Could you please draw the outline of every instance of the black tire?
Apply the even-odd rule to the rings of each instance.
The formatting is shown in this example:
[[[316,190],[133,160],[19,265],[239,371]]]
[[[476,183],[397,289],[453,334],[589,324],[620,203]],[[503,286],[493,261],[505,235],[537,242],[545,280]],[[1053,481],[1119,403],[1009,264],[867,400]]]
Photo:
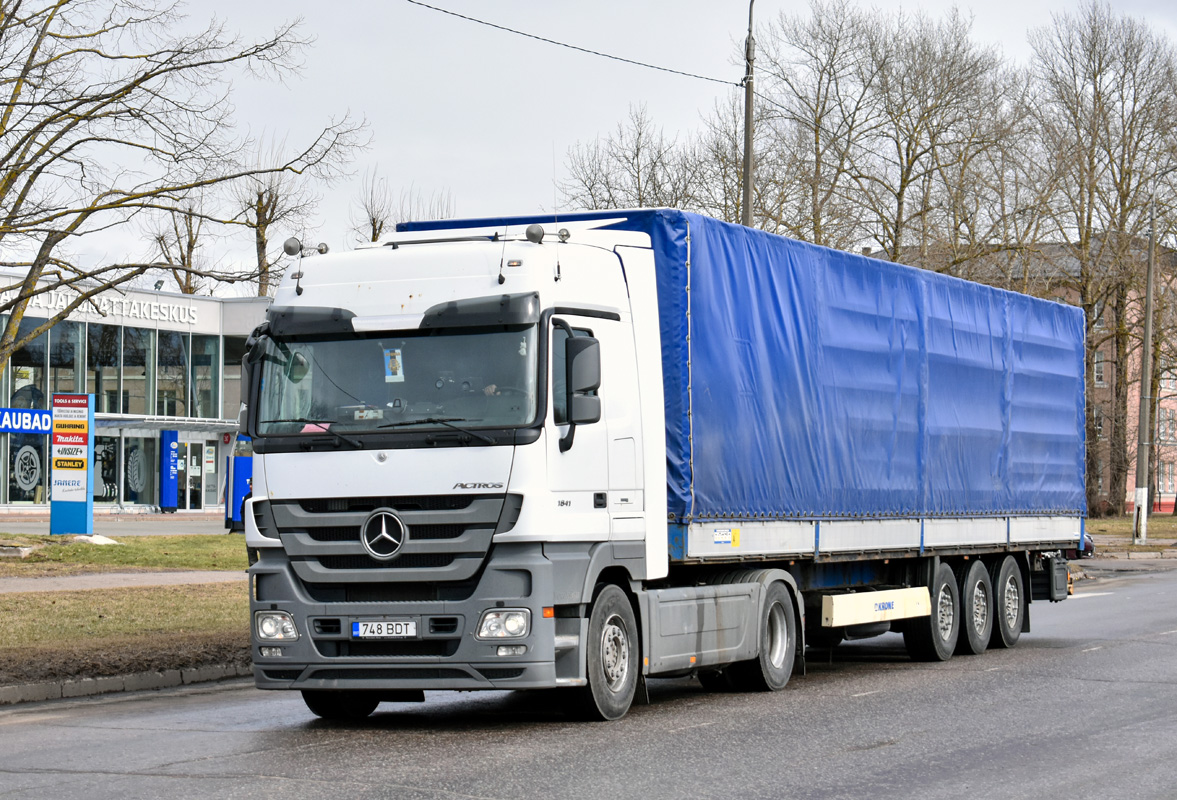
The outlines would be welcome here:
[[[961,631],[955,653],[962,654],[980,655],[988,648],[992,632],[994,611],[992,582],[987,569],[980,560],[967,561],[960,580]]]
[[[759,653],[755,659],[734,664],[726,670],[735,689],[745,691],[777,691],[783,689],[790,679],[796,654],[797,642],[793,600],[790,592],[781,582],[775,582],[767,587],[759,624]]]
[[[994,619],[989,645],[995,648],[1012,648],[1018,642],[1025,617],[1027,597],[1022,573],[1014,556],[1007,556],[996,565],[991,577],[993,586],[994,608]]]
[[[626,594],[617,585],[608,585],[603,588],[594,601],[589,620],[586,659],[588,685],[576,691],[572,711],[583,718],[604,721],[620,719],[628,711],[634,699],[640,671],[640,641],[633,609]]]
[[[960,613],[959,590],[954,573],[947,564],[941,563],[936,572],[930,589],[931,603],[931,612],[929,616],[912,618],[904,631],[904,641],[911,659],[919,661],[946,661],[952,658],[960,632]]]
[[[309,710],[316,715],[324,719],[336,721],[353,721],[366,718],[375,710],[380,701],[369,693],[358,691],[332,690],[302,690],[302,697]]]

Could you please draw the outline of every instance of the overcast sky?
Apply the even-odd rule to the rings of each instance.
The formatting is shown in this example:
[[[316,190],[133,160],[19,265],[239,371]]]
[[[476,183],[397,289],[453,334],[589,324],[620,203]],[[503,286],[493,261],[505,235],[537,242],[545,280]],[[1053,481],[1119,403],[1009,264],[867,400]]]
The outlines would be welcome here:
[[[610,131],[632,106],[645,104],[652,120],[668,134],[689,133],[734,87],[657,72],[523,38],[397,0],[280,0],[195,0],[187,7],[194,22],[214,13],[246,36],[262,36],[278,22],[300,15],[317,42],[306,54],[302,76],[285,86],[238,80],[234,96],[241,126],[295,143],[308,139],[331,116],[348,112],[369,120],[373,145],[354,164],[355,175],[324,194],[316,237],[339,249],[348,245],[349,207],[364,169],[377,165],[396,189],[411,186],[424,194],[447,191],[459,216],[550,211],[557,201],[553,181],[561,179],[568,147]],[[428,0],[432,5],[582,47],[738,83],[743,71],[737,60],[747,27],[746,0],[679,0],[675,2],[535,0]],[[1013,60],[1027,61],[1026,30],[1048,24],[1053,13],[1078,7],[1068,0],[988,0],[958,5],[973,17],[976,40],[997,45]],[[1177,3],[1172,0],[1115,0],[1114,8],[1145,18],[1177,43]],[[757,22],[806,9],[806,3],[762,0],[754,5]],[[880,1],[874,7],[943,14],[949,3]]]

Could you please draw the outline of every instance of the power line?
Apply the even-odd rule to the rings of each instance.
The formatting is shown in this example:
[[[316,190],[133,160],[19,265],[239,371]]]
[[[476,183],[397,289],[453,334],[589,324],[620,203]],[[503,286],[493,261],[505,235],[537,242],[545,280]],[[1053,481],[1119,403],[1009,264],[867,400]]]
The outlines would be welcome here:
[[[733,82],[659,66],[601,52],[585,48],[517,30],[493,23],[427,4],[418,0],[406,0],[406,2],[431,10],[513,34],[588,54],[605,58],[641,67],[678,75],[726,85],[741,87],[743,82]]]

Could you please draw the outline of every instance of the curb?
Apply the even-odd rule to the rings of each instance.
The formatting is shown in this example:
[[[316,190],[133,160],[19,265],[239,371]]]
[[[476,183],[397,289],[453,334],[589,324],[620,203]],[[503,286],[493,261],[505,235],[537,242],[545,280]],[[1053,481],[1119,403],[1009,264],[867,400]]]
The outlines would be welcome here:
[[[252,666],[238,665],[212,665],[185,669],[137,673],[121,676],[72,679],[40,683],[8,686],[0,686],[0,706],[65,698],[73,698],[111,693],[159,689],[199,683],[212,682],[253,675]]]

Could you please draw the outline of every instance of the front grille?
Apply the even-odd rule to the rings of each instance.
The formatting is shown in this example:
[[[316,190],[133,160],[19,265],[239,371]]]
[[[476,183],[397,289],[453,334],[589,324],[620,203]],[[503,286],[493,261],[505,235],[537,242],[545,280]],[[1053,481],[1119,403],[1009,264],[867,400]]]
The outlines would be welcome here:
[[[320,602],[382,602],[399,595],[405,601],[428,599],[461,599],[441,587],[461,586],[458,595],[469,596],[464,585],[476,578],[489,551],[494,532],[502,516],[506,495],[404,496],[275,500],[267,502],[270,527],[280,536],[294,572],[306,592]],[[386,562],[371,558],[361,544],[361,527],[372,511],[378,508],[394,508],[409,533],[398,556]],[[408,592],[399,588],[407,584],[419,584]],[[393,584],[392,591],[370,585]]]
[[[467,530],[463,525],[414,525],[410,532],[410,538],[416,540],[436,540],[460,538]],[[355,542],[359,540],[360,526],[349,526],[310,528],[306,531],[308,536],[318,542]]]
[[[477,580],[441,583],[304,583],[303,587],[309,597],[316,603],[413,603],[447,601],[463,601],[472,597],[477,587]]]
[[[455,556],[445,554],[422,554],[414,555],[401,555],[389,562],[378,561],[366,555],[324,556],[319,557],[318,561],[325,569],[334,570],[393,569],[412,569],[445,567],[453,563]]]
[[[427,496],[403,496],[313,499],[305,499],[298,502],[302,509],[310,513],[369,512],[379,508],[390,508],[400,511],[424,511],[457,510],[466,508],[477,499],[484,497],[477,495],[443,495]]]

